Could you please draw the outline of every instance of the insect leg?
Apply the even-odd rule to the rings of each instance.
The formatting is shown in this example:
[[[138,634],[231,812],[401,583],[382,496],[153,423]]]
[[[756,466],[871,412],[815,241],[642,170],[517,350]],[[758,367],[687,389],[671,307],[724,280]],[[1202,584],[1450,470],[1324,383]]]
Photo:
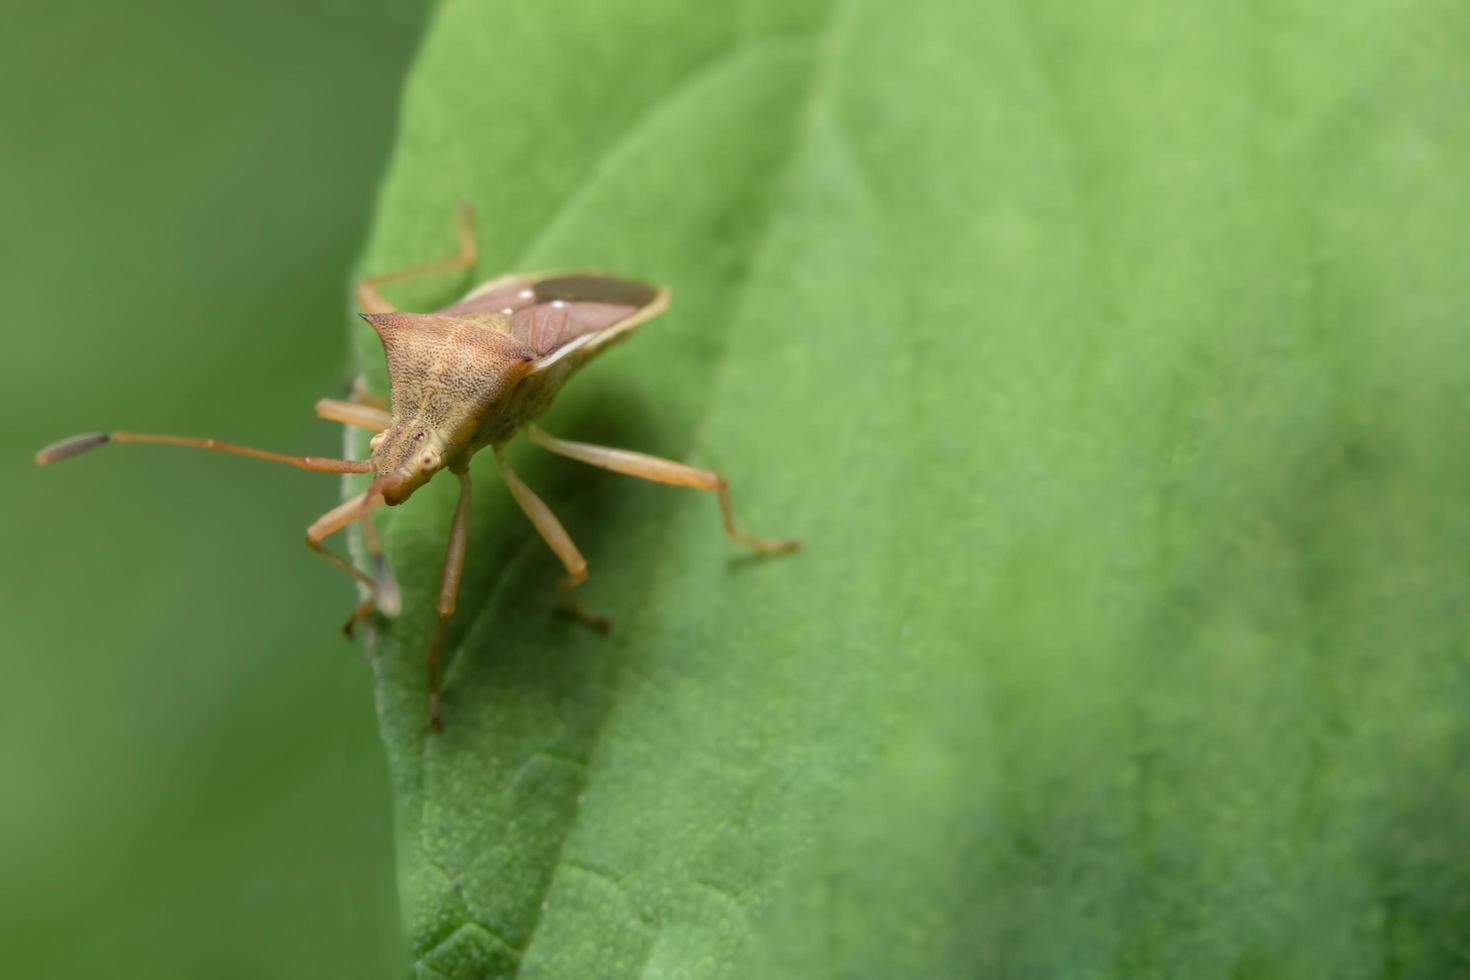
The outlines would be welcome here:
[[[320,457],[283,454],[227,443],[215,439],[115,431],[77,435],[43,448],[36,455],[36,462],[43,465],[65,459],[109,442],[163,444],[198,448],[287,464],[309,471],[335,473],[366,473],[372,470],[371,462]]]
[[[370,594],[354,608],[343,625],[342,630],[345,636],[349,639],[353,638],[355,629],[357,623],[370,617],[377,609],[377,602]]]
[[[550,451],[585,463],[654,482],[716,492],[719,499],[725,533],[732,540],[758,552],[791,552],[799,549],[801,541],[794,539],[774,539],[758,537],[742,531],[735,525],[727,483],[718,473],[631,451],[564,440],[551,436],[535,425],[526,430],[528,440]]]
[[[321,398],[316,402],[315,409],[317,415],[321,418],[377,432],[388,428],[392,416],[385,409],[357,402],[325,398]]]
[[[531,521],[537,531],[563,564],[568,574],[558,583],[563,603],[570,614],[602,633],[610,628],[610,621],[586,608],[571,592],[588,578],[587,563],[559,521],[546,505],[516,474],[498,445],[494,453],[502,477],[515,500]]]
[[[353,404],[372,406],[381,409],[387,409],[389,403],[385,398],[372,394],[368,389],[362,376],[358,375],[353,381],[350,387],[348,399]]]
[[[471,492],[471,485],[468,473],[456,473],[460,483],[460,492],[453,518],[447,546],[437,606],[437,623],[426,656],[428,724],[433,731],[442,730],[439,700],[439,671],[442,645],[448,623],[454,612],[463,569],[468,538]]]
[[[333,564],[373,590],[377,595],[378,581],[325,547],[321,542],[328,536],[345,527],[353,521],[365,516],[364,506],[372,507],[382,500],[379,495],[370,502],[365,491],[345,501],[323,515],[309,526],[306,533],[307,546]]]
[[[372,520],[371,510],[360,514],[362,539],[374,580],[374,585],[368,595],[351,613],[343,626],[343,632],[351,639],[355,624],[379,610],[385,617],[396,618],[401,611],[401,596],[396,580],[389,567],[378,535]]]
[[[476,249],[472,212],[468,205],[462,204],[456,212],[457,233],[459,248],[458,254],[448,258],[362,279],[356,283],[356,298],[363,312],[370,314],[396,312],[396,308],[380,295],[376,287],[381,285],[440,272],[471,268],[476,264]]]
[[[396,581],[387,565],[380,540],[371,522],[371,509],[381,503],[381,496],[374,494],[372,499],[364,492],[345,501],[322,516],[309,527],[306,534],[306,544],[334,566],[346,572],[369,589],[368,597],[355,608],[344,624],[343,630],[350,638],[356,623],[379,610],[387,617],[396,617],[401,610],[401,598]],[[329,549],[322,543],[325,538],[350,524],[354,520],[361,520],[364,541],[373,573],[369,575]]]
[[[401,597],[397,583],[388,565],[381,541],[372,520],[372,510],[360,514],[361,530],[364,546],[376,582],[373,594],[377,607],[388,617],[396,617],[401,612]]]

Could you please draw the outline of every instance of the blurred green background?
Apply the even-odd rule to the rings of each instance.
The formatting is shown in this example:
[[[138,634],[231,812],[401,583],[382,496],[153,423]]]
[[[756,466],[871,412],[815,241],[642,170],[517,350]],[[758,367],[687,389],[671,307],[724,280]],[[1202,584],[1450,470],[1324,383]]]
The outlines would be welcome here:
[[[5,356],[0,359],[0,481],[7,561],[0,570],[5,683],[0,686],[0,739],[5,803],[0,812],[0,948],[7,977],[398,977],[403,971],[393,880],[390,800],[374,726],[370,676],[359,649],[335,633],[356,597],[349,583],[302,547],[303,528],[338,497],[336,479],[253,462],[156,447],[120,447],[44,470],[30,463],[38,446],[72,432],[109,427],[213,435],[267,448],[333,454],[341,444],[337,427],[313,419],[313,398],[339,391],[348,379],[344,343],[346,283],[393,134],[400,82],[422,29],[423,5],[382,0],[235,4],[150,0],[137,4],[10,5],[0,21],[6,147],[0,160]]]

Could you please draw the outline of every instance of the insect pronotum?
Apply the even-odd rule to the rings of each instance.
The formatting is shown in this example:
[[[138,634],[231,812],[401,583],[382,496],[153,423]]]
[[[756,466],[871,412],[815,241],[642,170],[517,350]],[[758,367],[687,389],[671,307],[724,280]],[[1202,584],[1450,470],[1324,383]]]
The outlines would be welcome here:
[[[477,253],[469,212],[462,207],[458,215],[459,252],[451,258],[360,280],[355,291],[364,319],[375,329],[385,349],[392,408],[356,389],[351,400],[320,399],[315,406],[319,417],[375,431],[368,460],[354,460],[280,454],[204,438],[116,431],[78,435],[43,448],[35,457],[40,465],[54,462],[110,442],[153,443],[194,447],[289,464],[314,472],[374,474],[366,490],[328,511],[307,528],[306,545],[365,585],[368,597],[351,613],[344,630],[375,611],[396,616],[401,602],[370,519],[377,505],[399,505],[442,469],[457,478],[460,490],[450,529],[437,604],[437,622],[426,653],[427,718],[430,728],[440,729],[439,666],[446,628],[454,611],[468,540],[471,487],[468,462],[477,451],[489,447],[508,490],[565,568],[559,591],[568,612],[603,631],[609,623],[583,606],[570,591],[588,578],[586,562],[557,518],[513,470],[502,448],[518,434],[554,453],[630,476],[717,493],[727,537],[757,552],[795,551],[798,540],[757,538],[734,524],[727,484],[718,473],[635,452],[560,439],[534,425],[572,374],[590,359],[668,307],[669,291],[639,282],[592,273],[507,275],[481,284],[456,303],[430,313],[401,313],[379,293],[378,286],[419,276],[474,267]],[[372,571],[363,571],[325,547],[323,539],[359,520]]]

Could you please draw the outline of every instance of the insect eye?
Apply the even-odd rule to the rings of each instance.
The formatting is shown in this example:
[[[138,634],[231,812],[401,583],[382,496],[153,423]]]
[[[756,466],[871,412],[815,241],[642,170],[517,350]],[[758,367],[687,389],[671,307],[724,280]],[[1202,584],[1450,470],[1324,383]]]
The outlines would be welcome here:
[[[416,432],[413,437],[415,441],[422,441],[425,439],[426,435],[424,431],[421,430]]]

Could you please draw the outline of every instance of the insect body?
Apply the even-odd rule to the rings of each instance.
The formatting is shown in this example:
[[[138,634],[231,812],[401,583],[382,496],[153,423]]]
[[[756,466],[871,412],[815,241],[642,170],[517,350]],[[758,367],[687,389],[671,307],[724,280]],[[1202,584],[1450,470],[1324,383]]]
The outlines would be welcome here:
[[[433,313],[401,313],[382,297],[377,286],[420,275],[474,266],[475,248],[467,212],[460,212],[460,251],[453,258],[358,282],[357,301],[385,347],[392,409],[361,393],[350,402],[324,398],[316,404],[320,417],[375,431],[368,461],[277,454],[207,439],[122,432],[84,434],[52,445],[37,454],[37,463],[49,463],[109,442],[143,442],[191,446],[286,463],[317,472],[373,474],[367,490],[330,510],[307,529],[307,545],[366,585],[370,596],[350,616],[346,628],[374,611],[396,616],[400,601],[370,521],[374,507],[401,504],[439,471],[448,470],[459,481],[460,493],[451,526],[437,606],[437,624],[426,655],[429,726],[440,728],[438,686],[441,646],[454,609],[467,546],[471,487],[468,465],[474,453],[489,447],[513,497],[566,568],[560,591],[568,611],[597,629],[609,625],[579,603],[570,591],[587,578],[587,564],[556,517],[513,470],[501,447],[518,434],[551,451],[596,466],[658,482],[712,491],[718,495],[727,536],[745,546],[763,552],[796,550],[797,540],[760,538],[743,533],[734,525],[726,483],[717,473],[634,452],[563,440],[549,435],[534,424],[572,374],[587,361],[668,306],[669,292],[640,282],[593,274],[510,275],[482,284],[459,301]],[[323,546],[324,538],[360,520],[373,571],[364,572]]]

